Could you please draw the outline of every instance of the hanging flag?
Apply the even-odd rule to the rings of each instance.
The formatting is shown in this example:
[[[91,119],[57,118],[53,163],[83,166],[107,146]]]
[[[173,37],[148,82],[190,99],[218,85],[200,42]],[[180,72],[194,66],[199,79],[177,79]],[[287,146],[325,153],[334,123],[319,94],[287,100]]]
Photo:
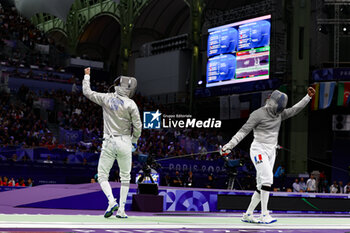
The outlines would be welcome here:
[[[233,95],[231,95],[230,98],[230,119],[239,119],[240,117],[240,104],[239,95],[237,94]]]
[[[322,109],[328,108],[330,106],[333,96],[336,82],[322,82],[320,83],[319,100],[319,108]]]
[[[220,118],[221,120],[225,120],[229,119],[230,110],[229,105],[229,96],[221,96],[220,99]]]
[[[346,82],[342,83],[339,83],[338,86],[338,94],[337,105],[340,106],[348,106],[349,104],[350,98],[350,82]]]
[[[250,102],[240,102],[240,118],[248,118],[250,113]]]
[[[312,86],[315,90],[316,92],[311,101],[311,110],[317,110],[319,106],[319,91],[320,83],[315,83],[313,84],[312,85]]]

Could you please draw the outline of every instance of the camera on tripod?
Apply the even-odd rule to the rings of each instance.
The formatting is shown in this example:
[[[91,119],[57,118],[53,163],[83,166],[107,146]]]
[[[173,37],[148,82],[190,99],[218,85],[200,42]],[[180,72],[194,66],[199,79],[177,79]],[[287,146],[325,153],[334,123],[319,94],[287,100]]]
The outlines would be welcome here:
[[[141,163],[143,163],[142,168],[136,176],[136,182],[138,185],[138,193],[141,194],[151,194],[158,195],[158,186],[160,181],[159,174],[156,170],[161,168],[161,165],[155,161],[154,156],[151,155],[139,154],[138,161]]]
[[[224,166],[227,172],[228,178],[228,185],[227,189],[229,190],[233,190],[235,182],[237,182],[237,183],[241,189],[242,189],[241,185],[238,180],[237,177],[238,173],[237,168],[242,166],[242,162],[241,159],[232,159],[232,158],[228,156],[226,157],[225,158],[225,162]]]
[[[158,195],[158,186],[160,181],[159,174],[155,169],[161,169],[161,165],[154,159],[154,156],[150,155],[143,154],[139,154],[138,161],[142,164],[142,168],[136,176],[136,182],[138,186],[137,194],[133,194],[132,210],[136,211],[151,212],[163,212],[163,203],[164,203],[162,195]]]

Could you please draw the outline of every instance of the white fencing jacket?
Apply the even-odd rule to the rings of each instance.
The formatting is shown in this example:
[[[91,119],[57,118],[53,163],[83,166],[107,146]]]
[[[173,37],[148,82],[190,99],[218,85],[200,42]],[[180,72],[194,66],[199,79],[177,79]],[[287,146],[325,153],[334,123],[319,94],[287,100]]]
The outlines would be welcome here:
[[[284,110],[280,114],[274,115],[270,113],[273,112],[268,110],[269,106],[268,104],[252,112],[249,117],[247,121],[242,127],[223,148],[223,150],[230,150],[235,147],[252,129],[254,134],[254,139],[253,143],[256,142],[276,146],[277,144],[279,131],[282,119],[283,121],[299,113],[309,102],[311,98],[307,95],[293,106]]]
[[[82,84],[83,88],[83,94],[89,99],[103,108],[104,132],[104,138],[111,136],[128,135],[132,136],[132,142],[136,143],[141,134],[142,124],[140,118],[140,114],[137,106],[135,102],[131,99],[126,96],[122,96],[117,94],[117,92],[111,93],[99,93],[91,90],[90,85],[90,76],[85,74]]]

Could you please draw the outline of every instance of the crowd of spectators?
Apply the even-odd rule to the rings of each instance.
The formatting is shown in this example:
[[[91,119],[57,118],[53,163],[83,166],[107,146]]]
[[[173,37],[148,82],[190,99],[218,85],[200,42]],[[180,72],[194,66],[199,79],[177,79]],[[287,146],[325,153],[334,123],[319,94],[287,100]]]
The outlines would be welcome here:
[[[103,136],[103,126],[102,111],[101,107],[89,101],[83,96],[81,92],[69,92],[60,90],[54,91],[35,92],[24,86],[18,90],[17,95],[10,98],[10,94],[2,94],[0,98],[1,111],[0,118],[0,143],[3,147],[8,146],[20,146],[25,148],[32,147],[47,147],[51,149],[56,148],[75,150],[86,152],[100,152],[101,146],[100,140]],[[192,156],[193,159],[202,160],[213,160],[217,158],[218,153],[211,153],[205,154],[205,152],[218,150],[218,146],[223,144],[223,137],[220,132],[213,130],[202,130],[190,129],[180,130],[174,129],[172,130],[166,130],[152,131],[144,130],[138,143],[139,152],[149,154],[156,155],[157,157],[178,156],[191,153],[202,153],[204,154]],[[45,98],[54,99],[55,107],[52,112],[55,116],[56,122],[59,126],[67,130],[81,130],[83,133],[83,140],[74,144],[59,144],[57,136],[52,133],[49,129],[47,120],[42,120],[40,114],[40,108],[35,106],[39,98]],[[141,116],[144,110],[159,109],[166,111],[164,107],[147,101],[144,97],[137,95],[134,99],[140,107]],[[105,92],[107,88],[106,84],[101,84],[96,88],[100,91]],[[239,158],[241,156],[240,152],[236,152]]]
[[[316,193],[314,192],[323,193],[331,193],[350,194],[350,182],[348,182],[344,187],[343,181],[334,181],[330,186],[327,179],[326,178],[324,171],[320,172],[322,173],[317,172],[313,173],[312,172],[306,182],[304,178],[303,177],[297,178],[295,179],[293,184],[292,185],[293,192],[305,192]]]
[[[36,114],[35,113],[32,107],[29,103],[33,100],[30,93],[26,98],[26,102],[17,101],[12,98],[10,98],[10,94],[1,93],[0,98],[0,143],[1,147],[14,146],[21,146],[25,148],[32,147],[43,146],[47,146],[52,144],[56,142],[56,138],[52,134],[48,128],[47,121],[40,119],[40,115]]]
[[[159,157],[182,155],[191,153],[195,153],[218,150],[218,146],[223,144],[224,140],[222,135],[219,131],[211,130],[207,130],[185,129],[180,131],[176,129],[169,129],[156,131],[143,130],[138,144],[139,152],[155,155]],[[57,118],[59,126],[67,130],[83,130],[85,144],[80,142],[81,150],[94,151],[96,150],[97,139],[103,137],[103,129],[102,108],[90,101],[79,92],[56,91],[51,93],[46,93],[45,97],[50,98],[54,98],[57,107]],[[141,114],[146,111],[159,109],[163,113],[167,111],[166,107],[155,103],[138,94],[133,98],[138,106]],[[194,159],[210,160],[215,159],[218,153],[210,153],[201,155],[193,156]],[[96,83],[96,91],[105,92],[108,90],[108,85],[104,82]]]
[[[61,69],[57,62],[60,57],[64,56],[64,51],[63,47],[56,45],[54,41],[48,38],[43,32],[39,30],[27,19],[19,15],[18,14],[16,9],[14,6],[0,5],[0,61],[2,65],[9,67],[15,67],[15,70],[11,69],[8,73],[12,76],[30,78],[34,78],[42,80],[53,80],[58,81],[63,79],[60,76],[54,73],[55,70],[60,71]],[[49,71],[47,72],[35,73],[32,69],[39,69]],[[19,70],[19,68],[28,68],[25,70]],[[51,58],[55,55],[56,59]]]
[[[16,8],[13,6],[9,6],[5,5],[0,5],[0,28],[1,38],[10,40],[13,39],[18,39],[22,41],[26,45],[30,48],[34,48],[35,43],[46,45],[50,43],[44,33],[37,29],[30,21],[23,17],[18,14]]]
[[[31,187],[33,186],[33,182],[32,178],[29,178],[26,180],[23,178],[14,179],[13,176],[10,180],[7,176],[0,176],[0,186],[17,187]]]

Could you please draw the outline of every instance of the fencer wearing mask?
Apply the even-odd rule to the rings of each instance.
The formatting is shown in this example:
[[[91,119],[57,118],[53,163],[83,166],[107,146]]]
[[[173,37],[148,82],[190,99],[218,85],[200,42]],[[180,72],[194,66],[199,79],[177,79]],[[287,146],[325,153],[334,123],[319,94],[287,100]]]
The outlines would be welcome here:
[[[296,115],[308,104],[315,93],[315,91],[311,86],[307,90],[307,95],[296,104],[290,108],[286,108],[288,100],[288,95],[277,90],[273,91],[269,98],[266,100],[266,105],[258,109],[251,113],[248,120],[236,134],[232,138],[227,144],[222,147],[221,152],[222,155],[226,155],[248,134],[253,130],[254,138],[250,148],[250,157],[256,169],[256,176],[257,188],[252,196],[250,204],[247,210],[243,215],[242,220],[244,222],[269,224],[278,221],[270,216],[267,208],[268,204],[269,196],[273,182],[273,169],[276,156],[276,147],[278,144],[278,137],[281,121]],[[254,218],[253,213],[256,207],[261,201],[261,214],[259,218]]]
[[[83,94],[90,100],[103,108],[103,121],[104,125],[103,136],[104,140],[102,145],[102,149],[98,164],[98,181],[102,189],[108,200],[108,207],[103,217],[107,218],[113,215],[114,211],[118,210],[116,216],[119,218],[126,218],[125,209],[126,198],[129,190],[132,155],[132,151],[136,150],[138,138],[141,136],[142,125],[138,108],[135,102],[131,99],[135,93],[137,85],[136,79],[132,77],[120,76],[114,82],[115,91],[112,93],[99,93],[91,90],[90,85],[90,68],[86,68],[83,83]],[[110,172],[115,160],[117,160],[120,172],[120,176],[121,184],[119,206],[113,195],[111,187],[108,181]]]

